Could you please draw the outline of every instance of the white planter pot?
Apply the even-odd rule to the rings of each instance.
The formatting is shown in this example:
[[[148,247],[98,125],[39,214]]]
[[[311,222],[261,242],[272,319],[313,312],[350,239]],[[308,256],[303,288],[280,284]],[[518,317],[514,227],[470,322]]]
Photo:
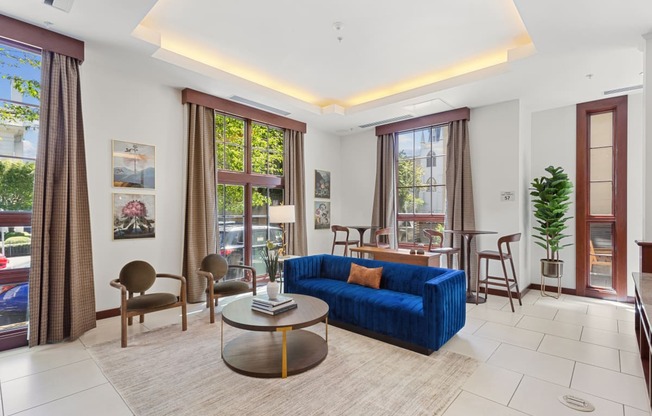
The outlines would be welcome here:
[[[270,282],[267,284],[267,288],[266,288],[269,299],[273,299],[272,300],[276,299],[279,293],[279,290],[280,286],[278,281],[273,281],[275,282]]]

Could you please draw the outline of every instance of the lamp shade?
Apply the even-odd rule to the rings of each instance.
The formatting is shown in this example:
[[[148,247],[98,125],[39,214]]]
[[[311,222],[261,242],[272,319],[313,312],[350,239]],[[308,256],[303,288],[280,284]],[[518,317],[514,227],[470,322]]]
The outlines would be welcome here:
[[[269,223],[295,223],[295,205],[275,205],[273,206],[269,206]]]

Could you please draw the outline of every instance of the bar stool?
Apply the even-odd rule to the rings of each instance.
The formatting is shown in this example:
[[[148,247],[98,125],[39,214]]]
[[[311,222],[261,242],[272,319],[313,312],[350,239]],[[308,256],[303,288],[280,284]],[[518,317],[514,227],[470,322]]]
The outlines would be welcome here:
[[[374,234],[374,238],[375,244],[371,244],[379,248],[390,249],[390,236],[392,233],[392,228],[381,228],[376,230]],[[385,237],[383,242],[381,241],[381,237]]]
[[[359,240],[353,240],[349,239],[349,228],[342,226],[336,225],[332,225],[331,229],[334,235],[332,246],[331,254],[334,254],[335,247],[338,245],[344,245],[344,256],[348,256],[348,249],[349,245],[358,247],[360,243]],[[337,240],[338,232],[342,232],[345,233],[345,238],[342,240]]]
[[[476,296],[479,297],[479,289],[480,283],[485,283],[485,295],[484,299],[486,300],[488,295],[488,288],[489,284],[507,288],[507,292],[512,312],[515,312],[512,297],[511,289],[514,287],[518,296],[519,305],[522,305],[521,298],[521,294],[518,285],[517,278],[510,245],[512,243],[520,241],[521,233],[507,235],[499,238],[497,243],[498,251],[489,250],[485,250],[478,252],[478,278],[476,281]],[[489,275],[489,260],[496,260],[501,262],[503,272],[503,276],[493,276]],[[485,259],[485,278],[481,280],[481,261]],[[512,278],[509,278],[506,263],[508,260],[512,271]],[[476,304],[478,303],[476,297]]]
[[[438,253],[441,255],[446,255],[447,264],[447,268],[452,269],[453,261],[454,256],[457,256],[457,264],[459,269],[460,263],[459,259],[460,253],[460,248],[450,247],[443,247],[443,234],[439,232],[432,229],[424,229],[423,231],[425,235],[429,238],[429,242],[428,251],[432,253]]]

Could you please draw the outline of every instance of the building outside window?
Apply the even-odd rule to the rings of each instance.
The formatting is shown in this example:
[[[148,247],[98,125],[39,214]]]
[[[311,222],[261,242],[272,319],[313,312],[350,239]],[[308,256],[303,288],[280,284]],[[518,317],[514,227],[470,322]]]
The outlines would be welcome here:
[[[398,241],[400,246],[409,247],[421,244],[427,244],[428,240],[423,234],[423,230],[427,228],[442,230],[445,218],[446,200],[446,139],[448,135],[448,125],[440,125],[397,133],[398,141],[397,198],[398,212],[397,216],[398,228]]]
[[[0,334],[23,328],[27,325],[27,301],[31,243],[31,219],[35,165],[38,141],[41,69],[41,58],[40,51],[25,50],[9,44],[4,44],[0,42]]]

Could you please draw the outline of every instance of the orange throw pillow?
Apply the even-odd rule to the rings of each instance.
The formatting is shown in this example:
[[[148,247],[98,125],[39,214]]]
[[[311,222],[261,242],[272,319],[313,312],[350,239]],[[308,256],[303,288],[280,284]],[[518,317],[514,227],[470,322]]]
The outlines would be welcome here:
[[[383,267],[375,268],[368,268],[352,263],[351,264],[350,274],[348,278],[347,283],[352,283],[362,285],[379,290]]]

